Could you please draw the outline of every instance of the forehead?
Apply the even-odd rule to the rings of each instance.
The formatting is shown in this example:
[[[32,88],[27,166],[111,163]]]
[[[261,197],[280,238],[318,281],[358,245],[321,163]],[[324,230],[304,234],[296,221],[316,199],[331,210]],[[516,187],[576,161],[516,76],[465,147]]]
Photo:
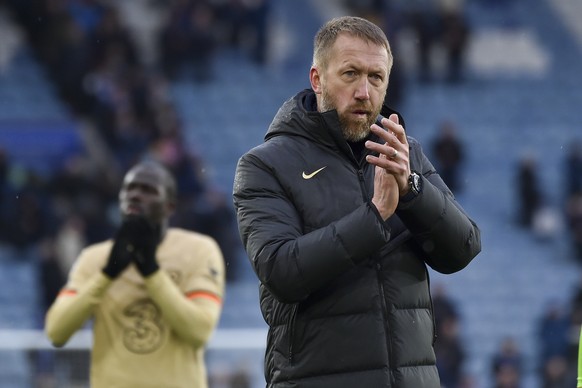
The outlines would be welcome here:
[[[130,170],[124,177],[123,186],[127,186],[131,184],[140,184],[158,187],[164,185],[164,178],[160,171],[154,168],[141,166],[139,166]]]
[[[338,36],[332,47],[331,53],[330,62],[340,66],[355,64],[359,64],[375,68],[387,70],[389,61],[387,47],[344,33]]]

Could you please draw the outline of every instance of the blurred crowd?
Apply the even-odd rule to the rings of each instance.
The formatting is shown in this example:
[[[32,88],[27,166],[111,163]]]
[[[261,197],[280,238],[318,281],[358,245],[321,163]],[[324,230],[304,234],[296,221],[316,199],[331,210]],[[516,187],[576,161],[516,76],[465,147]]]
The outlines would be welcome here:
[[[567,304],[561,304],[556,301],[549,301],[535,325],[535,334],[537,350],[536,357],[530,365],[518,340],[509,334],[499,340],[490,359],[489,367],[490,385],[483,385],[475,381],[468,368],[467,345],[466,340],[463,336],[463,316],[455,299],[449,295],[445,285],[441,283],[433,284],[432,291],[437,337],[434,345],[441,382],[443,388],[473,388],[480,387],[503,388],[522,388],[528,386],[524,380],[532,366],[539,377],[539,388],[565,388],[575,386],[577,373],[578,342],[582,320],[582,280]]]
[[[565,211],[568,230],[572,243],[573,249],[578,259],[582,262],[582,138],[570,144],[567,156],[564,162],[564,187],[566,188],[565,195]]]
[[[148,54],[135,36],[143,31],[136,31],[124,17],[122,3],[99,0],[0,0],[0,4],[23,30],[36,60],[40,63],[72,118],[81,128],[86,147],[62,158],[61,163],[41,172],[24,167],[11,159],[10,150],[0,148],[0,245],[14,250],[16,257],[38,261],[40,294],[39,325],[46,310],[64,284],[68,272],[79,253],[85,246],[111,237],[119,224],[118,192],[123,175],[130,166],[142,159],[154,159],[164,164],[175,175],[178,185],[178,210],[171,221],[173,225],[211,235],[220,244],[225,260],[228,281],[237,281],[244,258],[232,208],[230,194],[219,191],[207,177],[205,164],[198,151],[185,137],[185,128],[171,96],[170,83],[180,77],[187,77],[198,83],[213,81],[213,59],[218,51],[224,49],[237,50],[259,66],[267,61],[266,21],[269,4],[267,0],[240,1],[236,0],[215,1],[183,0],[138,2],[154,9],[159,21]],[[37,363],[40,377],[54,373],[41,352]],[[249,387],[248,376],[240,376],[228,382],[229,387]]]
[[[397,55],[399,48],[398,34],[405,30],[411,31],[417,44],[415,46],[416,51],[415,55],[417,79],[422,83],[428,83],[436,81],[442,81],[453,84],[462,82],[465,77],[466,58],[471,35],[471,28],[470,21],[466,15],[465,0],[417,0],[413,1],[401,0],[344,0],[345,4],[351,9],[354,14],[364,17],[383,27],[391,43],[392,49]],[[444,68],[440,69],[437,62],[438,51],[441,51],[445,60]],[[394,65],[397,72],[399,64],[397,61]],[[392,88],[393,74],[390,79]]]
[[[518,183],[516,192],[517,214],[517,221],[519,225],[528,230],[537,238],[543,241],[551,241],[563,233],[569,242],[568,252],[571,252],[571,256],[582,263],[582,140],[576,137],[566,146],[566,153],[559,168],[561,172],[558,183],[558,206],[552,199],[552,193],[541,174],[536,153],[531,151],[520,156],[516,169],[516,182]]]
[[[224,253],[229,281],[236,278],[241,249],[232,211],[230,196],[217,190],[205,173],[206,167],[197,150],[186,141],[182,120],[172,100],[169,85],[175,76],[191,77],[199,83],[212,80],[212,61],[216,51],[226,47],[244,52],[249,60],[261,65],[266,61],[266,23],[269,1],[216,1],[182,0],[146,2],[158,11],[159,23],[154,48],[159,54],[154,62],[144,60],[143,48],[136,44],[135,33],[123,17],[119,3],[99,0],[4,0],[0,2],[24,31],[34,55],[46,72],[74,119],[87,129],[85,148],[65,158],[47,174],[23,168],[11,160],[9,150],[0,149],[0,239],[3,244],[39,257],[43,267],[42,277],[47,303],[51,301],[80,250],[86,245],[109,238],[118,223],[117,194],[123,174],[135,162],[148,158],[158,160],[168,167],[177,178],[179,194],[177,212],[172,221],[174,225],[208,234],[217,240]]]

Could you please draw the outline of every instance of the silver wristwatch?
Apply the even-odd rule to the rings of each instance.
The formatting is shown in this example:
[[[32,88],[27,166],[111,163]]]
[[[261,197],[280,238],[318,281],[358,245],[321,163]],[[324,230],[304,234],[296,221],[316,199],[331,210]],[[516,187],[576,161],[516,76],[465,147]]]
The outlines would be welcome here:
[[[400,202],[406,202],[410,201],[419,195],[422,191],[422,180],[420,176],[416,171],[412,171],[408,178],[409,190],[407,194],[400,198]]]

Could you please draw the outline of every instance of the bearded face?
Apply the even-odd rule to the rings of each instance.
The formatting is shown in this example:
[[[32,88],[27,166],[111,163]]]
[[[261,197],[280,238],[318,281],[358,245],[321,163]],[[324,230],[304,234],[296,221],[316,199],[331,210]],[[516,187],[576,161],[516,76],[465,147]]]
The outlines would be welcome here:
[[[322,92],[320,102],[320,109],[322,112],[337,109],[341,129],[344,137],[347,141],[356,142],[363,140],[370,134],[370,126],[375,123],[377,117],[380,113],[382,105],[381,103],[374,107],[372,106],[370,101],[354,102],[354,105],[348,107],[342,110],[338,106],[334,100],[334,96],[325,85],[322,85]],[[362,112],[357,118],[350,112]],[[382,101],[385,99],[382,96]]]
[[[325,65],[313,66],[310,73],[311,83],[317,96],[318,110],[322,112],[336,110],[338,115],[342,131],[346,140],[356,142],[364,139],[370,134],[370,127],[375,121],[381,109],[387,89],[390,69],[387,49],[383,46],[375,44],[347,34],[343,34],[338,36],[331,49]]]

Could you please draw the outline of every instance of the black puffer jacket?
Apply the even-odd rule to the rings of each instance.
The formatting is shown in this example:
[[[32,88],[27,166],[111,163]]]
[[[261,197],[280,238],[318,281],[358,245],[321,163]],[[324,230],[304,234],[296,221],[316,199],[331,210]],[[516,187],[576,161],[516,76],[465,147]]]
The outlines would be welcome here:
[[[414,139],[409,137],[412,169],[423,173],[423,193],[397,210],[396,215],[384,222],[372,204],[374,167],[363,160],[358,161],[342,136],[336,111],[321,113],[305,110],[305,99],[313,99],[313,91],[305,90],[283,105],[269,128],[265,142],[247,153],[239,160],[234,185],[234,200],[242,240],[260,282],[260,301],[262,313],[269,327],[265,365],[267,387],[363,387],[438,388],[439,384],[433,349],[434,325],[426,263],[438,272],[451,273],[464,268],[480,250],[480,230],[463,212]],[[382,113],[386,117],[391,113],[386,107]]]

